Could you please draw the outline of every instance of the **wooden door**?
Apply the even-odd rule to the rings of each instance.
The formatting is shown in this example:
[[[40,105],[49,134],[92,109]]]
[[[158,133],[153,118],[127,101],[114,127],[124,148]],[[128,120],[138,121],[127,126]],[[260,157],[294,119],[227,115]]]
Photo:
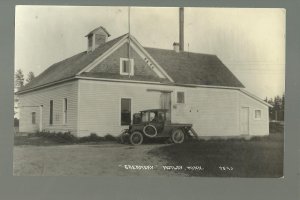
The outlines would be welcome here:
[[[242,107],[241,110],[240,120],[241,134],[246,135],[250,134],[249,133],[249,108],[247,107]]]
[[[163,92],[162,91],[160,98],[160,102],[162,110],[163,109],[167,109],[168,111],[166,113],[166,121],[169,121],[170,123],[171,119],[171,93]]]

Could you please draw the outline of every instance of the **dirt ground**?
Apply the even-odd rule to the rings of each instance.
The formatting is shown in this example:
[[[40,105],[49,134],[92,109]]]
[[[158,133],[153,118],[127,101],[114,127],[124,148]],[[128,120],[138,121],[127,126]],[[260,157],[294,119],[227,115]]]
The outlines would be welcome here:
[[[155,156],[147,153],[154,149],[169,145],[167,144],[154,144],[135,146],[123,145],[115,143],[111,143],[109,144],[87,145],[67,145],[45,146],[22,145],[22,146],[14,146],[14,167],[13,171],[15,176],[140,176],[173,176],[176,172],[176,176],[187,176],[185,175],[174,171],[164,170],[162,166],[167,165],[167,161],[162,157]],[[144,168],[150,165],[150,169],[132,169],[134,168]]]

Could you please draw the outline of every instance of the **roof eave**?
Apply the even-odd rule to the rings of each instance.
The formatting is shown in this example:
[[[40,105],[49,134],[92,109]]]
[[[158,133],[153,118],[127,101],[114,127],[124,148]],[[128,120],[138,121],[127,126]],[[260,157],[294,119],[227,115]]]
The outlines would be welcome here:
[[[14,94],[18,95],[34,91],[48,87],[58,84],[63,83],[69,81],[75,80],[77,78],[73,76],[71,77],[60,80],[48,83],[34,87],[22,90],[19,91]]]
[[[250,97],[251,97],[256,100],[260,102],[269,107],[273,108],[274,107],[270,104],[266,102],[260,98],[249,92],[241,88],[240,91],[249,96]]]

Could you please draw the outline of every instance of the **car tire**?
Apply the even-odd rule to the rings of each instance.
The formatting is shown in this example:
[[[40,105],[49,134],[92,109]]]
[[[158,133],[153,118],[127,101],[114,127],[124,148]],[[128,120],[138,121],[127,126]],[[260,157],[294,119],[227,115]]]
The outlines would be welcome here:
[[[138,145],[142,144],[143,140],[143,136],[142,133],[141,133],[137,131],[136,131],[131,134],[130,135],[129,139],[131,144],[134,145]]]
[[[176,144],[180,144],[184,142],[185,137],[184,132],[180,129],[176,129],[172,131],[171,138],[172,142]]]

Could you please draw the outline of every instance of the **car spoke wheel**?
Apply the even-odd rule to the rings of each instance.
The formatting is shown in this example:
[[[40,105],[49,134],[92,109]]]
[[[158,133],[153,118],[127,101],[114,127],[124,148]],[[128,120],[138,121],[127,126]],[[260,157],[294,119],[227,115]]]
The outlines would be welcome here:
[[[177,144],[183,143],[185,138],[183,131],[181,129],[177,129],[173,131],[171,136],[172,142],[176,143]]]
[[[144,134],[149,137],[152,138],[156,136],[157,135],[157,131],[156,127],[150,124],[149,124],[147,125],[143,128],[143,130]]]
[[[142,133],[135,131],[137,132],[133,132],[130,136],[130,143],[133,145],[137,145],[142,144],[143,140],[143,136]]]

